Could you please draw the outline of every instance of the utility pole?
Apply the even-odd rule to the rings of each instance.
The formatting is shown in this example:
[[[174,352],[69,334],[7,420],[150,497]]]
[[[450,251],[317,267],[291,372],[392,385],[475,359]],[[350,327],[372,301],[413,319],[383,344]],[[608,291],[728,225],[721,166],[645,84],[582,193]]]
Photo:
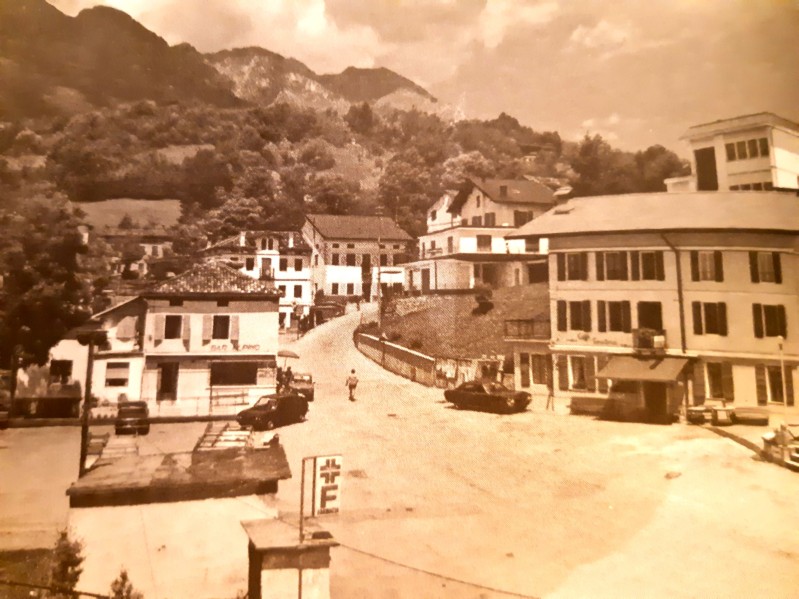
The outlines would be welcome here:
[[[381,249],[382,217],[382,209],[378,206],[377,213],[378,218],[377,253],[377,303],[378,315],[377,320],[378,326],[378,330],[382,331],[382,300],[381,277],[382,256]]]
[[[103,346],[107,341],[107,335],[104,330],[94,328],[90,323],[77,333],[77,339],[81,345],[88,345],[88,359],[86,375],[85,390],[84,394],[81,418],[81,434],[80,449],[79,478],[85,474],[85,464],[88,452],[89,422],[92,382],[95,345]]]

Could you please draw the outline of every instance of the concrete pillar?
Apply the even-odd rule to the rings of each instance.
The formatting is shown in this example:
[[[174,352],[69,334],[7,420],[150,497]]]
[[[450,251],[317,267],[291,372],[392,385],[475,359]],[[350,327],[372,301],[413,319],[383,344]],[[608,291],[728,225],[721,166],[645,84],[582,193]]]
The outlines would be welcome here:
[[[300,542],[298,529],[280,520],[269,520],[248,521],[241,523],[249,538],[249,550],[248,599],[330,599],[330,549],[339,545],[327,531],[322,530],[311,521],[306,520],[304,539]]]

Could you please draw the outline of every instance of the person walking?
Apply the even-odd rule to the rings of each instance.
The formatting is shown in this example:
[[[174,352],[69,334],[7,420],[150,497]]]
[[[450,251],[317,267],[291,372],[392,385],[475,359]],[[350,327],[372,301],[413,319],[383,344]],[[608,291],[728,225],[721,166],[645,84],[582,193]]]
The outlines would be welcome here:
[[[284,390],[290,390],[293,382],[294,376],[290,365],[284,373],[283,386]]]
[[[350,375],[346,381],[346,385],[349,390],[349,400],[355,402],[354,392],[356,388],[358,383],[358,379],[355,373],[355,369],[352,369]]]

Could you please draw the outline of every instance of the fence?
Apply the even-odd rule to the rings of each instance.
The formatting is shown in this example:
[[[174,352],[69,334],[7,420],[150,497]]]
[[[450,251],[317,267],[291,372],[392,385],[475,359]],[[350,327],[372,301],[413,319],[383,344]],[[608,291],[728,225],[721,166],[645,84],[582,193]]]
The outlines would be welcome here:
[[[436,359],[420,353],[366,334],[358,334],[355,338],[356,347],[365,355],[382,366],[383,368],[412,380],[428,386],[436,386]]]

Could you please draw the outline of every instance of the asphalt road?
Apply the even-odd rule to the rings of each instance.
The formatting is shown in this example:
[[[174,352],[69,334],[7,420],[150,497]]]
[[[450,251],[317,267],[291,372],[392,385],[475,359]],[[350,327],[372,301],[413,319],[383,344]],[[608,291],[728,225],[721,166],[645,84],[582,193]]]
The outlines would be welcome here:
[[[795,596],[799,577],[799,537],[794,530],[799,514],[799,475],[753,459],[750,452],[701,428],[678,425],[665,427],[605,422],[536,410],[517,415],[503,416],[450,409],[439,390],[427,389],[386,372],[361,355],[352,345],[351,332],[361,314],[354,313],[326,324],[292,345],[302,358],[293,370],[311,370],[317,381],[316,397],[306,422],[277,429],[295,477],[280,486],[277,502],[284,519],[293,523],[298,516],[301,457],[332,452],[345,456],[341,514],[319,518],[343,545],[332,552],[331,583],[333,597],[604,597]],[[48,546],[66,520],[66,487],[74,479],[79,432],[78,428],[0,430],[0,548]],[[155,425],[145,445],[154,451],[190,450],[205,425]],[[354,367],[360,380],[356,402],[348,402],[345,378]]]

